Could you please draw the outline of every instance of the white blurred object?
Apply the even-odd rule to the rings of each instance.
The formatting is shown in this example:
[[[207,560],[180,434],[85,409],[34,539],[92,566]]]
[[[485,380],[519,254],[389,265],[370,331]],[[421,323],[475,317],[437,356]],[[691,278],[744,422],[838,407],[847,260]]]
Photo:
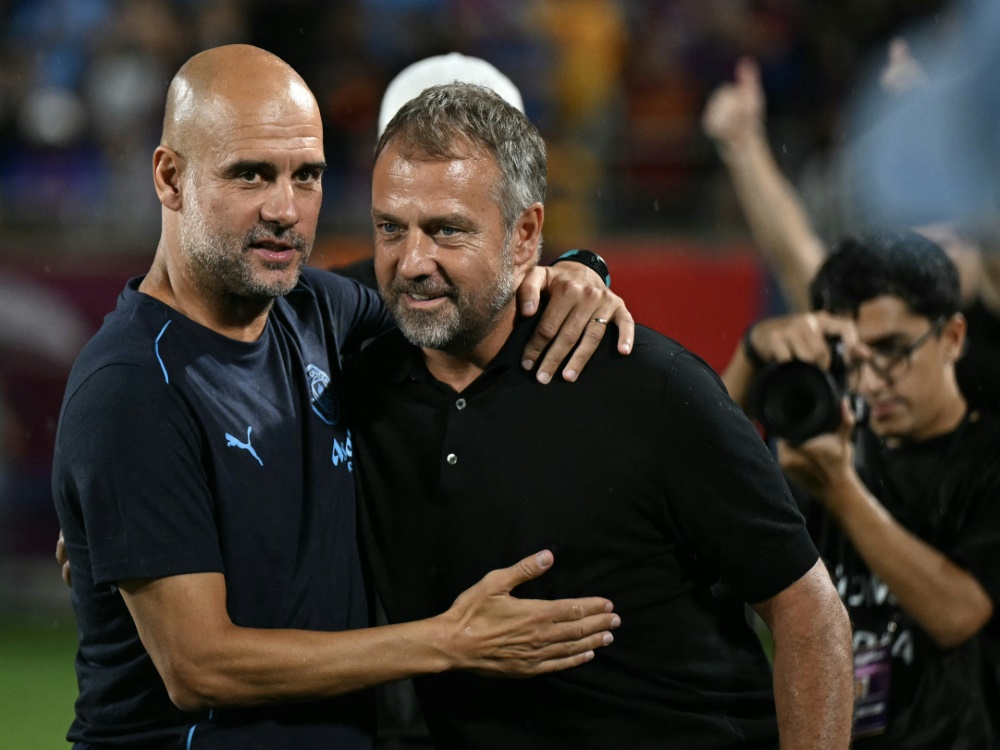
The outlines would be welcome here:
[[[379,114],[378,131],[379,137],[391,119],[402,106],[419,95],[429,87],[457,82],[477,84],[490,88],[518,110],[524,112],[523,100],[519,90],[509,78],[488,62],[480,58],[467,56],[457,52],[452,52],[444,55],[429,57],[412,64],[399,73],[388,86],[383,96]]]
[[[100,56],[93,62],[86,79],[85,91],[92,111],[95,126],[106,139],[112,140],[132,134],[142,134],[148,121],[155,116],[157,120],[162,107],[164,73],[153,58],[133,53],[114,53]]]
[[[70,144],[82,134],[86,125],[86,111],[78,96],[73,92],[58,88],[43,88],[34,91],[27,97],[20,114],[20,127],[27,138],[32,142],[47,146],[59,147]]]
[[[68,368],[72,363],[91,334],[91,328],[79,312],[57,294],[43,285],[21,278],[14,278],[6,271],[0,281],[0,349],[31,353]]]

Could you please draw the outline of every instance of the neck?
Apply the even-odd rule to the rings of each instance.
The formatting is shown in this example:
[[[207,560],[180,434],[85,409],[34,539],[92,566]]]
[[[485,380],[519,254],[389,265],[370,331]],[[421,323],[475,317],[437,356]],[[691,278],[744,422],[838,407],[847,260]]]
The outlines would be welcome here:
[[[516,308],[512,301],[497,317],[493,328],[478,342],[467,350],[456,352],[426,348],[422,349],[426,366],[435,379],[451,387],[455,392],[460,392],[474,382],[501,350],[512,332],[516,318]]]
[[[928,427],[924,434],[920,436],[919,440],[926,440],[950,433],[957,429],[964,419],[968,410],[967,402],[956,388],[953,397],[948,399],[935,419]]]
[[[161,241],[149,271],[139,286],[139,291],[157,299],[192,320],[228,338],[248,342],[257,340],[263,332],[274,299],[260,300],[227,296],[203,289],[181,268],[170,262],[170,254],[166,252]]]
[[[885,444],[891,448],[895,448],[907,443],[912,444],[922,442],[954,432],[961,424],[965,418],[968,410],[967,402],[956,387],[937,413],[918,431],[906,437],[890,436],[884,439]]]

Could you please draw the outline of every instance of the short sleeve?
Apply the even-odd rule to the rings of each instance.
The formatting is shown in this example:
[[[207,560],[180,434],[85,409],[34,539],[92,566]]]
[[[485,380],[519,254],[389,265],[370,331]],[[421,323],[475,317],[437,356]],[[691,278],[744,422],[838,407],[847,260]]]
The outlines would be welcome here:
[[[715,568],[723,581],[733,586],[747,602],[756,603],[772,597],[799,579],[814,565],[819,556],[781,472],[769,450],[741,409],[729,398],[721,382],[702,360],[684,351],[675,357],[666,381],[663,420],[663,454],[671,456],[664,481],[668,491],[668,509],[684,541],[693,549],[699,558]]]
[[[95,583],[112,583],[131,578],[160,577],[198,572],[224,572],[207,477],[201,458],[203,444],[195,419],[179,394],[160,377],[151,376],[150,368],[134,365],[114,365],[100,369],[83,382],[66,403],[59,430],[54,489],[75,516],[82,520],[89,549]]]

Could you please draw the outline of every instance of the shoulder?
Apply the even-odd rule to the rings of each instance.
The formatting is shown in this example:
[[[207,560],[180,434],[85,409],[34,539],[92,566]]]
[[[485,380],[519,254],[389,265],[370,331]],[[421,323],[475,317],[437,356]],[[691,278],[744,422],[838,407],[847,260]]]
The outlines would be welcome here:
[[[156,346],[171,324],[172,319],[168,308],[156,300],[126,288],[115,310],[107,315],[101,327],[82,349],[71,370],[66,391],[72,391],[74,386],[88,379],[97,372],[116,365],[133,366],[139,368],[158,368]]]
[[[334,309],[356,306],[360,300],[376,296],[373,291],[353,280],[329,271],[312,267],[304,267],[301,272],[298,283],[294,289],[278,302],[296,306],[301,305],[304,300],[315,301],[324,306]]]
[[[964,454],[982,466],[993,465],[1000,466],[1000,417],[992,412],[986,411],[974,413],[962,429],[958,436],[960,454]]]
[[[637,372],[644,372],[662,379],[669,391],[680,387],[689,387],[699,384],[712,389],[723,387],[717,374],[701,357],[673,339],[644,326],[637,325],[635,340],[632,353],[621,358],[627,366]],[[606,338],[610,340],[610,346],[614,348],[618,329],[614,329]]]
[[[345,371],[349,377],[379,380],[390,377],[399,372],[403,362],[415,357],[419,352],[419,348],[409,343],[398,329],[393,328],[366,342],[361,350],[345,360]]]
[[[304,290],[316,296],[328,296],[334,298],[363,298],[367,299],[379,297],[376,287],[364,284],[352,277],[329,270],[307,266],[302,269],[297,287],[293,292]]]
[[[275,307],[279,317],[287,318],[290,325],[302,329],[329,326],[339,341],[339,347],[343,352],[356,350],[362,341],[373,337],[392,326],[391,320],[380,297],[376,291],[351,279],[326,270],[308,267],[303,269],[297,286],[286,296],[278,300]]]

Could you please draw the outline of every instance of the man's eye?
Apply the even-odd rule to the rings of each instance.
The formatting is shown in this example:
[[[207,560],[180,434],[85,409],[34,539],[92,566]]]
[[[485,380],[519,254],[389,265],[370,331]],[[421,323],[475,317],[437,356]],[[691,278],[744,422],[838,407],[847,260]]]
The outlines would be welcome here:
[[[890,347],[880,348],[873,351],[876,355],[886,359],[891,359],[906,355],[907,347],[903,346],[892,346]]]
[[[300,182],[315,182],[320,180],[321,174],[315,170],[301,170],[296,176]]]
[[[248,170],[243,172],[238,175],[239,179],[240,179],[246,182],[257,182],[260,178],[260,173],[254,170]]]
[[[387,222],[382,223],[378,224],[378,229],[384,234],[394,234],[400,230],[400,226],[393,223]]]
[[[438,228],[438,233],[445,236],[453,236],[459,234],[460,230],[454,227],[447,226],[443,226]]]

